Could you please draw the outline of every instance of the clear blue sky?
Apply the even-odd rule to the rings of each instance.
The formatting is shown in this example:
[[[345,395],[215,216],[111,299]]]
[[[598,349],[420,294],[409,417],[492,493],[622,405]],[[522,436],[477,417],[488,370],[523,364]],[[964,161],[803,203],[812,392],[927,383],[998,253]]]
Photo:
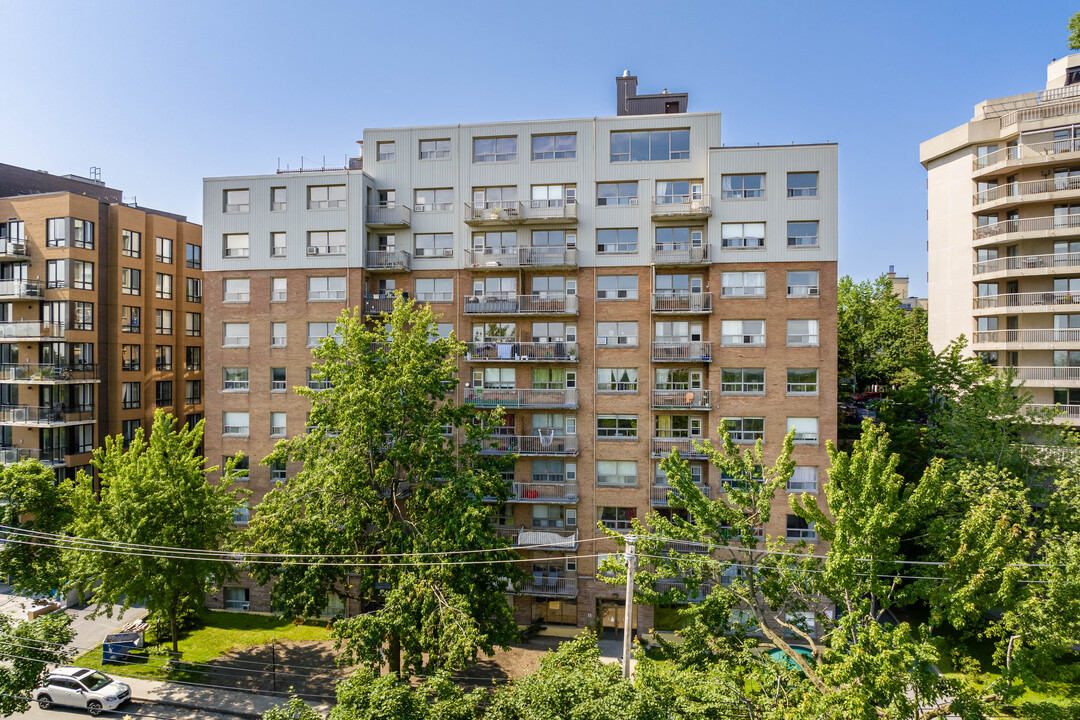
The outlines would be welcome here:
[[[712,2],[426,2],[106,1],[0,0],[0,25],[4,30],[0,86],[0,162],[64,173],[101,166],[104,180],[144,204],[201,219],[201,179],[205,176],[272,172],[280,161],[295,166],[302,156],[341,162],[366,127],[614,115],[614,77],[627,67],[638,76],[641,92],[688,91],[691,111],[721,110],[726,145],[835,141],[840,144],[840,269],[862,280],[893,265],[911,276],[916,292],[925,292],[925,174],[918,162],[918,143],[967,120],[979,100],[1042,88],[1047,62],[1066,53],[1066,21],[1080,6],[1057,0],[963,3],[954,1]]]

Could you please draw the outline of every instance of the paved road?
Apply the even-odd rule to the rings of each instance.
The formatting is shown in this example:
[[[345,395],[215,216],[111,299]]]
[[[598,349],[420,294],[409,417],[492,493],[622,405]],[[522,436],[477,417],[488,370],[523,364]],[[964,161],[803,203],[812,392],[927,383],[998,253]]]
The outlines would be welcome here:
[[[118,720],[129,714],[134,719],[163,720],[237,720],[237,716],[197,710],[184,709],[136,700],[126,704],[116,713],[104,713],[98,718],[113,718]],[[30,710],[24,713],[18,713],[9,717],[30,720],[82,720],[90,717],[84,710],[71,708],[53,708],[42,710],[32,703]]]

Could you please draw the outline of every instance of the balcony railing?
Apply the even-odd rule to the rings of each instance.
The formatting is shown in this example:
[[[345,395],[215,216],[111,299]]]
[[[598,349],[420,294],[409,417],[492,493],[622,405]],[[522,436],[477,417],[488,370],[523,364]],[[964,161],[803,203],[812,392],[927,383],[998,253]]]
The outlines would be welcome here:
[[[19,448],[6,446],[0,448],[0,463],[7,464],[17,463],[29,459],[35,459],[47,465],[62,465],[66,460],[66,452],[61,448]]]
[[[388,270],[407,271],[411,270],[411,261],[412,257],[410,253],[406,251],[367,251],[365,254],[365,268],[369,270]]]
[[[62,406],[58,407],[25,406],[13,405],[0,405],[0,424],[21,425],[42,425],[85,422],[94,421],[94,411],[93,406],[86,406],[67,408]]]
[[[493,201],[491,202],[465,203],[465,222],[469,224],[492,224],[520,222],[524,218],[523,205],[518,201]]]
[[[1015,376],[1017,380],[1030,381],[1080,382],[1080,367],[1059,366],[1049,367],[1040,367],[1022,366],[1015,368]],[[1079,334],[1080,331],[1073,331]]]
[[[28,340],[32,341],[49,340],[62,340],[65,336],[66,327],[63,323],[47,322],[0,322],[0,340]]]
[[[1080,421],[1080,405],[1076,404],[1029,404],[1024,406],[1024,409],[1031,410],[1042,410],[1049,409],[1056,410],[1058,414],[1057,421]]]
[[[481,453],[485,454],[498,455],[513,453],[524,456],[575,456],[578,452],[578,436],[556,435],[548,435],[494,435],[483,442]]]
[[[1022,122],[1062,117],[1080,113],[1080,100],[1072,100],[1054,104],[1023,108],[1000,116],[1000,127],[1004,128]]]
[[[52,383],[69,382],[86,382],[98,379],[97,364],[60,365],[50,364],[19,364],[0,364],[0,382]]]
[[[975,240],[982,240],[1003,235],[1015,233],[1036,233],[1050,235],[1062,230],[1062,234],[1073,234],[1080,230],[1080,213],[1058,215],[1019,219],[1011,219],[976,227],[973,232]]]
[[[577,342],[517,342],[483,341],[466,343],[466,358],[470,361],[550,362],[578,362]]]
[[[576,503],[578,498],[577,489],[577,484],[573,482],[547,483],[533,483],[515,482],[511,484],[512,497],[509,502],[528,503]]]
[[[577,221],[577,204],[573,199],[569,202],[562,200],[531,200],[522,204],[521,209],[524,214],[525,221],[550,222]]]
[[[711,342],[669,340],[659,337],[656,342],[652,342],[652,361],[659,362],[690,361],[711,362]]]
[[[482,268],[493,269],[505,267],[577,267],[577,248],[561,246],[511,246],[498,248],[476,248],[466,251],[466,263],[474,268]]]
[[[710,390],[684,388],[680,389],[653,389],[652,394],[652,409],[694,409],[707,410],[711,408]]]
[[[656,218],[663,217],[707,217],[712,215],[711,206],[711,195],[697,193],[693,194],[660,195],[652,196],[652,217]]]
[[[670,495],[678,496],[678,492],[668,485],[653,485],[650,489],[650,502],[652,507],[668,507],[670,504]],[[710,488],[706,485],[695,485],[706,497],[710,497]]]
[[[974,274],[979,275],[994,272],[1014,270],[1033,270],[1080,266],[1080,253],[1058,253],[1054,254],[1003,257],[992,260],[974,263]]]
[[[819,444],[819,434],[815,431],[795,431],[793,438],[793,443],[796,445],[815,445]]]
[[[539,315],[578,314],[578,299],[576,295],[521,295],[494,293],[480,296],[471,295],[463,297],[465,314]]]
[[[516,530],[511,529],[511,535],[515,540],[515,546],[521,548],[543,550],[571,550],[576,548],[578,544],[578,531],[544,527],[528,528],[522,527]]]
[[[665,549],[677,553],[709,553],[710,549],[706,543],[688,540],[672,540],[664,541]]]
[[[714,586],[710,583],[706,583],[699,586],[695,594],[691,595],[684,581],[671,578],[658,579],[655,587],[658,592],[665,592],[676,589],[680,590],[688,596],[687,602],[692,603],[698,603],[703,601]],[[726,576],[721,576],[721,582],[725,585]]]
[[[45,283],[40,281],[36,281],[13,279],[0,280],[0,298],[15,299],[39,299],[44,297],[45,293]]]
[[[1005,198],[1039,194],[1061,191],[1073,191],[1080,190],[1080,176],[1068,176],[1070,177],[1052,178],[1038,180],[1006,183],[977,193],[973,195],[973,205],[979,205]]]
[[[1059,154],[1075,152],[1080,152],[1080,137],[1046,142],[1029,144],[1022,144],[1012,147],[1006,147],[976,158],[973,163],[973,170],[980,170],[1004,161],[1021,160],[1048,160]]]
[[[663,458],[668,456],[673,448],[677,450],[681,458],[686,459],[707,459],[708,455],[693,446],[694,439],[701,443],[704,438],[661,438],[655,437],[651,439],[651,455],[655,458]]]
[[[1070,305],[1075,304],[1080,305],[1080,293],[1046,291],[1042,292],[1010,293],[975,297],[974,302],[974,309],[980,309]]]
[[[393,204],[395,205],[367,205],[367,216],[366,225],[374,227],[410,227],[411,211],[407,205]]]
[[[709,246],[707,244],[696,246],[681,244],[654,244],[652,254],[652,263],[661,265],[709,264],[710,260]]]
[[[465,388],[465,402],[478,407],[533,408],[575,408],[578,404],[577,388],[549,389],[503,389],[481,388]]]
[[[1027,329],[983,331],[973,333],[973,343],[977,344],[990,343],[1080,343],[1080,329]]]
[[[10,258],[23,259],[29,257],[29,253],[25,241],[12,241],[4,239],[0,239],[0,257],[5,258]]]
[[[363,298],[362,313],[365,315],[376,315],[384,313],[391,313],[393,308],[394,295],[374,295]]]
[[[515,589],[517,593],[528,595],[568,597],[575,597],[577,593],[577,579],[558,574],[537,572]]]
[[[657,313],[707,313],[712,311],[712,293],[652,293],[652,312]]]

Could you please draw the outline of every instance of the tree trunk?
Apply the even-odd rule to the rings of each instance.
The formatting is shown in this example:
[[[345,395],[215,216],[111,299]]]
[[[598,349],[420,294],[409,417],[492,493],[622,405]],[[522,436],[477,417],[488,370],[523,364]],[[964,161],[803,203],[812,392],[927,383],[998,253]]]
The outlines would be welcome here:
[[[172,641],[172,649],[174,653],[178,653],[178,643],[177,632],[176,615],[177,613],[175,605],[171,605],[169,610],[170,630]]]
[[[388,651],[390,670],[400,679],[402,675],[401,668],[401,642],[400,637],[395,631],[390,637]]]

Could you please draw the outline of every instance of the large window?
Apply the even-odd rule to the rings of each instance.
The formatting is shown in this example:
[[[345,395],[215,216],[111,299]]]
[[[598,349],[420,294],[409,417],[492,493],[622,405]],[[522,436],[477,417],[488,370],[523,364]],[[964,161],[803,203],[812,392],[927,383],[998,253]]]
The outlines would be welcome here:
[[[638,389],[638,368],[598,368],[597,373],[597,392],[617,392],[636,393]]]
[[[434,159],[444,159],[450,157],[451,149],[451,141],[448,139],[433,139],[431,140],[421,140],[419,143],[419,159],[423,160]]]
[[[121,348],[122,362],[122,370],[129,371],[137,371],[141,370],[141,345],[135,344],[122,344]]]
[[[435,189],[417,189],[414,193],[414,212],[449,212],[453,210],[454,192],[452,188],[437,188]]]
[[[638,275],[614,275],[612,276],[597,276],[597,300],[636,300],[638,296]]]
[[[576,134],[562,134],[560,135],[532,135],[532,160],[563,159],[576,159]]]
[[[249,240],[249,235],[246,233],[236,233],[232,234],[225,234],[223,237],[223,251],[224,257],[231,258],[235,258],[248,257],[250,249]]]
[[[250,209],[250,191],[247,189],[232,189],[223,191],[223,212],[229,214],[248,213]]]
[[[814,247],[818,246],[818,236],[819,230],[817,221],[788,221],[787,243],[789,247]]]
[[[270,437],[285,437],[287,432],[286,412],[272,412],[270,415]]]
[[[87,302],[77,301],[72,303],[73,307],[73,320],[72,329],[77,330],[93,330],[93,322],[94,308],[93,303]]]
[[[249,434],[249,413],[245,412],[223,412],[223,435],[230,436],[247,437]]]
[[[88,290],[93,290],[94,286],[94,263],[80,260],[71,260],[71,280],[73,289]]]
[[[201,269],[201,259],[202,251],[201,246],[195,245],[188,243],[186,246],[186,264],[188,268]]]
[[[270,204],[271,204],[270,210],[276,212],[285,211],[287,207],[287,189],[284,187],[273,187],[271,190]]]
[[[634,439],[638,437],[638,421],[636,415],[614,415],[602,414],[597,416],[597,437],[604,439]]]
[[[346,186],[342,185],[332,185],[328,186],[308,186],[308,210],[322,209],[345,208],[347,203]]]
[[[617,253],[630,253],[637,252],[638,246],[638,228],[621,228],[619,229],[597,229],[597,252],[606,254]]]
[[[632,527],[632,522],[636,517],[636,508],[630,507],[598,507],[598,519],[603,525],[609,529],[617,531],[629,531]]]
[[[492,137],[490,138],[474,138],[473,145],[473,163],[494,162],[508,162],[517,160],[517,137]]]
[[[169,300],[173,299],[173,275],[164,273],[156,273],[155,278],[155,294],[158,299],[165,299]]]
[[[345,253],[346,245],[346,235],[345,231],[312,231],[308,233],[307,254],[312,255],[321,254],[340,255]]]
[[[819,272],[815,270],[813,271],[787,271],[787,297],[819,297]]]
[[[172,239],[161,237],[156,237],[155,246],[155,257],[158,262],[169,264],[173,264],[173,249],[174,243]]]
[[[286,255],[287,249],[287,236],[285,232],[270,232],[270,253],[271,257],[282,257]]]
[[[136,296],[141,295],[141,271],[136,269],[128,268],[121,268],[121,278],[122,294]]]
[[[787,395],[818,395],[818,370],[814,368],[801,369],[787,368],[786,391]]]
[[[634,321],[626,321],[622,322],[597,322],[597,346],[622,347],[636,347],[638,343],[638,323]]]
[[[173,314],[171,310],[156,309],[155,312],[155,332],[159,335],[172,335],[173,327]]]
[[[415,290],[416,300],[420,302],[434,302],[445,303],[452,302],[453,298],[453,278],[418,278],[415,282]]]
[[[619,182],[617,183],[597,183],[597,206],[626,205],[636,205],[638,201],[638,182]]]
[[[376,155],[377,161],[384,162],[394,161],[396,157],[396,145],[394,141],[382,141],[377,143],[376,147],[377,153]]]
[[[202,401],[202,380],[185,380],[185,404],[190,405],[200,404]]]
[[[679,129],[677,130],[631,131],[612,132],[610,136],[610,162],[665,161],[669,160],[690,159],[690,129]]]
[[[794,443],[797,445],[814,445],[818,444],[818,418],[814,417],[789,417],[787,420],[787,432],[794,431]]]
[[[308,294],[307,299],[310,301],[337,301],[344,300],[346,295],[346,278],[343,276],[339,277],[313,277],[308,279]]]
[[[598,485],[606,486],[637,487],[637,461],[612,461],[602,460],[597,462],[596,479]]]
[[[156,381],[155,386],[155,399],[157,407],[168,407],[173,405],[173,381]]]
[[[271,302],[286,302],[288,294],[287,289],[287,278],[271,278],[271,291],[270,296]]]
[[[787,492],[798,492],[817,493],[818,487],[818,468],[814,466],[796,466],[786,488]]]
[[[722,272],[722,296],[731,297],[765,297],[765,272],[761,271]]]
[[[137,409],[141,407],[141,382],[124,382],[122,385],[122,409]]]
[[[249,323],[233,323],[223,323],[223,346],[228,347],[249,347],[250,339]]]
[[[122,332],[127,333],[137,333],[141,332],[141,327],[140,323],[141,315],[141,308],[134,306],[122,306],[121,325]]]
[[[737,175],[723,175],[722,180],[722,199],[738,199],[761,198],[765,197],[765,174],[739,174]]]
[[[740,417],[742,418],[728,418],[724,421],[733,442],[743,444],[747,443],[752,444],[758,440],[763,438],[764,426],[764,418]]]
[[[452,233],[419,233],[414,236],[415,257],[451,257],[453,253],[454,238]]]
[[[173,346],[169,345],[155,345],[155,369],[159,371],[173,371]]]
[[[787,345],[795,347],[804,347],[811,346],[815,347],[819,345],[818,320],[814,319],[808,320],[787,320]]]
[[[186,298],[187,302],[196,303],[201,303],[202,299],[202,280],[197,278],[186,278]]]
[[[223,280],[223,301],[228,302],[245,303],[250,301],[250,279],[246,278],[227,278]]]
[[[231,392],[249,392],[249,369],[246,367],[227,367],[223,369],[223,390]]]
[[[198,371],[202,369],[202,347],[198,346],[190,346],[186,348],[185,366],[187,371]]]
[[[726,346],[765,346],[765,320],[723,320],[721,324],[721,345]]]
[[[287,324],[284,322],[271,323],[271,336],[270,347],[274,348],[287,347]]]
[[[331,337],[340,342],[341,336],[336,333],[337,324],[335,320],[330,322],[308,322],[308,347],[313,347],[317,345],[327,338]]]
[[[765,223],[722,223],[721,231],[722,248],[759,248],[765,246]]]
[[[721,393],[735,395],[765,395],[765,368],[724,368],[721,372]]]
[[[818,193],[818,172],[789,172],[787,175],[787,197],[816,197]]]
[[[129,257],[137,258],[141,257],[141,233],[129,230],[122,230],[122,255]]]
[[[202,333],[202,314],[195,312],[185,312],[186,335],[189,337],[201,337]]]

